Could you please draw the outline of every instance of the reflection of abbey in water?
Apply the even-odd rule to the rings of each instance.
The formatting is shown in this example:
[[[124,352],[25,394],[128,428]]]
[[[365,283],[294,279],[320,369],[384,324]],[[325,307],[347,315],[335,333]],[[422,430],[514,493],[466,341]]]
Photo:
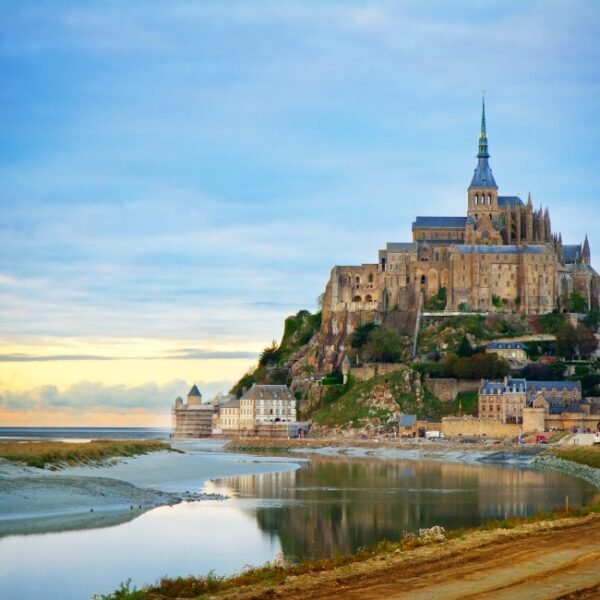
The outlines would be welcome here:
[[[422,291],[426,300],[445,288],[447,297],[447,311],[470,307],[477,310],[514,310],[526,313],[546,313],[565,304],[570,293],[578,291],[591,307],[598,307],[599,277],[591,266],[591,255],[587,236],[582,244],[563,245],[561,234],[553,231],[548,208],[535,210],[530,195],[525,203],[520,197],[500,195],[488,161],[489,157],[484,104],[476,166],[467,194],[467,216],[417,216],[412,226],[413,240],[408,243],[388,243],[386,249],[380,250],[378,263],[358,266],[337,266],[333,268],[324,299],[324,318],[342,312],[373,311],[386,312],[390,310],[410,311],[417,309]]]
[[[224,478],[216,482],[215,490],[236,496],[260,499],[258,507],[253,510],[260,528],[279,539],[286,558],[293,560],[305,557],[313,558],[353,552],[360,546],[374,544],[383,539],[398,540],[405,532],[435,525],[450,527],[475,526],[486,520],[516,515],[525,516],[560,505],[567,494],[573,506],[590,502],[594,494],[592,487],[554,473],[544,473],[529,469],[427,461],[342,458],[314,456],[309,463],[294,471]]]

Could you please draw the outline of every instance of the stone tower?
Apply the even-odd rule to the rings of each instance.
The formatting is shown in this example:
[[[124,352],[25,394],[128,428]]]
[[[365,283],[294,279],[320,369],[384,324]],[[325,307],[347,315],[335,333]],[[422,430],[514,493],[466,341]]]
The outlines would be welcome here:
[[[190,390],[187,396],[187,400],[188,406],[196,406],[202,404],[202,396],[197,386],[194,384]]]

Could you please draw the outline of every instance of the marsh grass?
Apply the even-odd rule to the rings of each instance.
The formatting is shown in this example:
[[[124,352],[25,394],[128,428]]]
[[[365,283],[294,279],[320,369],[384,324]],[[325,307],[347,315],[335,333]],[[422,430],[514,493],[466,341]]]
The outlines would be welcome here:
[[[551,449],[551,453],[555,456],[559,458],[595,468],[600,468],[600,446],[592,446],[580,447],[574,446],[576,447],[554,448]]]
[[[23,463],[28,466],[42,469],[47,467],[52,469],[67,465],[98,463],[113,457],[129,457],[165,450],[172,450],[169,444],[155,440],[128,440],[124,441],[102,440],[94,440],[84,443],[54,442],[0,442],[0,457],[13,462]]]

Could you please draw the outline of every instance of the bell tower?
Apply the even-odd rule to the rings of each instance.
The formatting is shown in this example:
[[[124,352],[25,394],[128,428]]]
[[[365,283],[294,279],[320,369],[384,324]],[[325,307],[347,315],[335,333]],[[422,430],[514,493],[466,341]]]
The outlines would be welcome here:
[[[498,189],[488,162],[489,156],[486,128],[485,105],[485,96],[482,99],[482,109],[481,126],[478,145],[478,151],[477,155],[478,163],[468,190],[468,210],[467,215],[479,219],[480,216],[485,215],[491,220],[496,220],[499,215],[498,200]]]

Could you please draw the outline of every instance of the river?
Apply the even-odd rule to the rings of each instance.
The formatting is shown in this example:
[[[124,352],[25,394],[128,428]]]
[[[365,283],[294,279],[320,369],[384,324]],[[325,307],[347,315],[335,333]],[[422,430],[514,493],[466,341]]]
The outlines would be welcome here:
[[[129,578],[137,586],[154,582],[162,576],[236,572],[248,564],[257,565],[281,555],[290,561],[348,552],[383,539],[398,539],[405,532],[436,525],[452,528],[474,525],[491,518],[530,514],[564,504],[567,495],[571,506],[589,503],[597,496],[597,490],[588,483],[553,472],[539,471],[524,467],[421,460],[311,456],[309,461],[285,463],[285,459],[275,467],[265,458],[212,452],[196,452],[205,467],[226,459],[231,467],[237,461],[254,474],[234,475],[197,482],[202,491],[228,494],[229,500],[185,503],[176,506],[157,508],[124,522],[98,528],[28,535],[12,534],[0,538],[0,598],[9,599],[42,597],[48,600],[89,599],[93,593],[109,593]]]

